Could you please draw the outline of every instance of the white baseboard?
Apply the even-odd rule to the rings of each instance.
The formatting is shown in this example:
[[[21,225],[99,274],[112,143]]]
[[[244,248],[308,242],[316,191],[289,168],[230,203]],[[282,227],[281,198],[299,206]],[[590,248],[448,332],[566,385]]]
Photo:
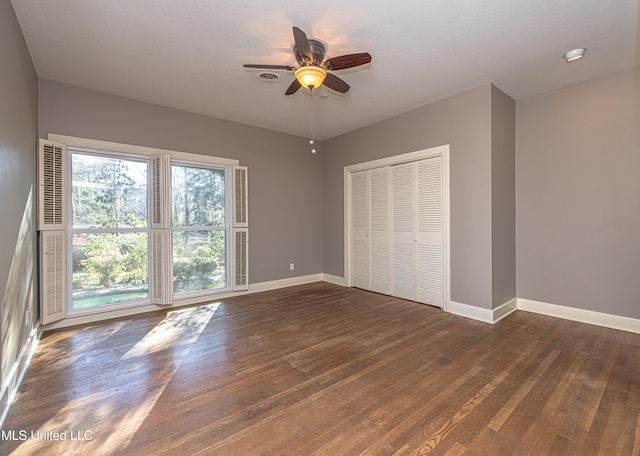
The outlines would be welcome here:
[[[253,284],[250,284],[249,293],[253,293],[258,292],[274,290],[276,289],[322,281],[323,274],[319,273],[310,275],[294,277],[285,279],[281,279],[272,281]]]
[[[7,380],[0,393],[0,428],[2,427],[11,406],[16,396],[17,391],[21,382],[34,354],[41,336],[41,326],[39,321],[31,332],[9,374]]]
[[[472,319],[487,323],[493,323],[493,315],[491,310],[452,301],[450,303],[450,313]]]
[[[322,276],[322,281],[337,285],[344,286],[346,286],[346,278],[323,273]]]
[[[581,309],[558,305],[520,298],[515,298],[492,310],[477,307],[451,301],[451,313],[457,315],[492,324],[497,322],[513,312],[519,310],[595,325],[640,334],[640,320],[636,319]]]
[[[519,308],[517,307],[518,299],[514,298],[509,301],[494,309],[493,310],[493,323],[495,323],[509,315],[517,310]]]
[[[636,319],[569,307],[541,302],[522,298],[517,298],[517,308],[521,310],[584,323],[635,333],[640,333],[640,320]]]
[[[71,316],[59,321],[50,324],[45,327],[46,330],[59,329],[79,325],[89,324],[116,318],[124,318],[160,310],[169,310],[200,303],[213,302],[230,297],[243,295],[310,283],[323,281],[323,273],[314,274],[258,283],[249,284],[249,290],[245,291],[232,291],[224,292],[205,297],[196,297],[185,299],[175,301],[172,305],[168,306],[155,305],[151,304],[142,306],[108,311],[86,315]]]
[[[452,301],[451,300],[450,313],[483,322],[493,324],[505,317],[516,310],[517,310],[517,299],[515,298],[494,309],[486,309]]]

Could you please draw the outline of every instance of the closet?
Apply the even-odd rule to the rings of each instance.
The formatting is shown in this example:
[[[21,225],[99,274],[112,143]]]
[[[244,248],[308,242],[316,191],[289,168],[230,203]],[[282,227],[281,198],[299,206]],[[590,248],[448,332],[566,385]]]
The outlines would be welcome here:
[[[350,205],[349,212],[350,232],[351,284],[356,287],[436,306],[443,307],[445,300],[445,255],[444,228],[445,220],[443,155],[395,164],[376,167],[350,173]]]

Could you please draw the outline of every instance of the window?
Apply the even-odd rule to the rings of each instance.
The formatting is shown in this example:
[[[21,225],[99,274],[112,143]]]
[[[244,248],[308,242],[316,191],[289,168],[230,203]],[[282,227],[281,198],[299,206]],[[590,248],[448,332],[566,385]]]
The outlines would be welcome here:
[[[246,168],[238,166],[235,160],[51,135],[56,141],[41,141],[39,153],[40,200],[38,226],[41,238],[42,292],[42,322],[46,324],[66,317],[146,305],[197,302],[213,292],[248,289],[248,242]]]
[[[107,152],[94,154],[68,149],[71,164],[70,207],[71,228],[68,233],[71,249],[70,272],[73,310],[85,309],[112,304],[140,301],[149,303],[149,274],[148,270],[149,246],[149,187],[148,183],[149,169],[149,160],[117,157]]]
[[[173,294],[187,293],[227,287],[227,227],[226,178],[226,170],[221,169],[172,164],[171,168],[172,222]]]

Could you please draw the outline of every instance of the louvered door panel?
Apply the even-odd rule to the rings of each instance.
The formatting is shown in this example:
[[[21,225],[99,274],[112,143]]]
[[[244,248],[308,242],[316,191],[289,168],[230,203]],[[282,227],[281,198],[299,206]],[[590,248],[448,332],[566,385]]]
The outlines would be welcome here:
[[[42,231],[40,235],[41,263],[41,307],[40,311],[42,324],[48,324],[62,319],[66,317],[66,288],[65,279],[66,257],[66,232],[62,231]]]
[[[417,258],[418,262],[417,271],[417,301],[440,307],[444,306],[443,248],[443,193],[442,170],[442,157],[435,157],[416,162],[417,198]]]
[[[392,295],[413,301],[416,297],[416,285],[415,281],[416,263],[416,253],[414,248],[415,212],[414,167],[412,163],[391,166],[392,224]]]
[[[368,194],[369,183],[367,170],[351,174],[351,205],[350,209],[351,225],[351,273],[352,285],[360,288],[369,289],[370,285],[370,249],[368,233],[369,227],[368,221],[369,217]]]
[[[391,294],[391,282],[390,234],[389,175],[389,167],[369,170],[369,201],[370,223],[370,291],[387,294]]]

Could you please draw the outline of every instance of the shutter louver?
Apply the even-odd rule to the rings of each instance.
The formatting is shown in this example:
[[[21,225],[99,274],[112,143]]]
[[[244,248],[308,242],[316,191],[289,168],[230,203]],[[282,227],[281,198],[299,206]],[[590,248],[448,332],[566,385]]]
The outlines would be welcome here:
[[[171,184],[170,174],[171,166],[171,156],[162,154],[151,157],[151,229],[150,256],[151,278],[150,285],[151,303],[161,305],[172,305],[173,281],[170,220],[170,209],[166,200],[167,194],[166,190]]]
[[[233,199],[234,205],[233,209],[234,213],[234,227],[238,228],[241,227],[248,227],[248,198],[247,167],[235,166],[234,169],[234,176],[233,189],[234,187]]]
[[[66,149],[65,145],[39,139],[39,185],[38,230],[42,231],[47,230],[64,230],[66,226]]]
[[[233,169],[233,274],[233,290],[249,290],[249,240],[248,217],[248,168],[243,166],[234,166]]]
[[[244,228],[234,229],[234,243],[235,247],[234,258],[234,290],[244,290],[248,289],[248,229]]]
[[[152,226],[161,226],[162,222],[161,215],[162,200],[161,183],[161,157],[154,157],[151,159],[152,177]]]
[[[170,210],[166,207],[167,203],[165,199],[166,192],[163,190],[170,187],[170,156],[166,155],[159,155],[151,157],[151,171],[152,175],[151,196],[151,206],[152,211],[151,218],[151,227],[157,229],[162,228],[169,229],[169,217],[165,217],[165,214],[169,214]]]
[[[66,291],[65,280],[66,258],[66,232],[62,231],[44,231],[40,233],[41,265],[41,296],[40,311],[42,324],[45,325],[62,319],[66,317]]]
[[[167,305],[172,303],[172,287],[173,277],[172,264],[170,260],[171,256],[171,234],[169,230],[161,229],[151,229],[151,302],[154,304]]]

